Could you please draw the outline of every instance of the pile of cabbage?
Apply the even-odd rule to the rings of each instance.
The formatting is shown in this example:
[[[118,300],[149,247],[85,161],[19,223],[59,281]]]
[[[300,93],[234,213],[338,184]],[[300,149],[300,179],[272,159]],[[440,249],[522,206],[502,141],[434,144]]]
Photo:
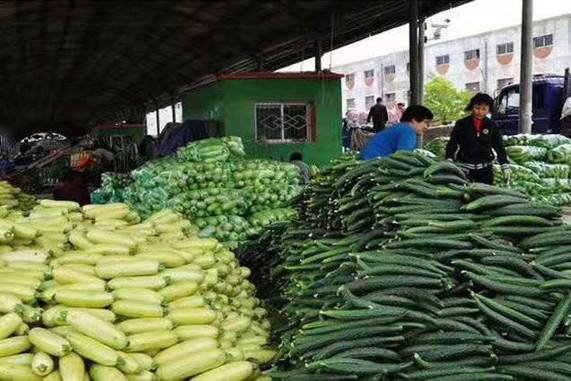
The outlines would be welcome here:
[[[205,238],[213,237],[231,247],[259,233],[265,225],[286,219],[295,215],[294,210],[287,208],[289,201],[299,193],[301,189],[298,168],[291,164],[262,159],[248,159],[245,155],[241,139],[237,137],[224,137],[226,138],[201,140],[183,147],[173,156],[149,162],[131,173],[132,182],[123,189],[122,196],[125,202],[142,216],[146,217],[158,211],[169,209],[181,214],[195,225],[201,228],[200,236]]]
[[[506,186],[528,193],[535,200],[556,206],[562,206],[571,205],[571,184],[570,180],[571,150],[571,139],[557,134],[534,135],[528,134],[520,134],[504,137],[504,143],[509,160],[512,173],[510,183],[504,177],[498,163],[494,164],[495,185]],[[423,147],[443,160],[445,153],[445,148],[449,138],[443,137],[431,140]]]

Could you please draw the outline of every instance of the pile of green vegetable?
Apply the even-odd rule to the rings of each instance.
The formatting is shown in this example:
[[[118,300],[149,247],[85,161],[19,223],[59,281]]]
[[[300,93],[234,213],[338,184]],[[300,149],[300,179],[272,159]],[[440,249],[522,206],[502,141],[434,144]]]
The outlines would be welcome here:
[[[511,187],[528,193],[536,200],[558,206],[571,205],[571,188],[569,183],[571,158],[571,139],[560,135],[528,135],[522,134],[505,137],[506,150],[511,161],[517,164],[512,164],[512,176]],[[505,184],[505,180],[499,168],[495,167],[497,185]]]
[[[278,256],[282,262],[273,270],[271,282],[278,285],[281,297],[269,300],[288,317],[276,333],[283,341],[280,361],[271,374],[274,380],[566,380],[571,376],[571,341],[567,335],[571,319],[571,285],[570,266],[571,240],[568,227],[562,224],[558,208],[532,201],[523,192],[480,184],[470,184],[462,170],[451,163],[435,161],[420,154],[400,152],[387,159],[338,165],[327,170],[332,175],[311,186],[314,192],[305,193],[301,205],[302,220],[276,226],[275,231],[280,237],[263,237],[266,251]]]
[[[42,200],[27,217],[15,211],[0,219],[0,379],[24,381],[84,381],[124,381],[169,380],[222,381],[269,380],[259,373],[258,366],[271,360],[276,352],[266,347],[270,329],[266,311],[255,296],[255,286],[248,281],[249,268],[240,267],[233,254],[214,240],[197,238],[190,223],[178,214],[168,211],[157,212],[144,221],[124,204],[88,205],[80,209],[76,203]]]
[[[267,160],[253,159],[246,159],[240,138],[234,137],[217,139],[207,139],[192,143],[180,149],[175,156],[149,162],[131,173],[132,182],[121,191],[124,200],[142,216],[148,216],[157,211],[168,209],[178,212],[202,229],[200,237],[213,237],[234,247],[239,242],[259,233],[265,224],[286,218],[294,214],[292,210],[285,210],[290,199],[296,196],[300,190],[298,170],[294,165]]]
[[[552,134],[544,135],[534,135],[521,134],[503,137],[509,159],[512,172],[509,187],[529,194],[535,200],[555,206],[562,206],[571,205],[571,189],[569,185],[571,158],[571,139],[561,135]],[[435,154],[438,158],[443,159],[448,138],[437,138],[425,144],[425,149]],[[499,165],[494,165],[495,185],[504,186],[508,185]]]
[[[101,187],[91,193],[91,202],[95,204],[117,203],[121,203],[125,201],[124,194],[124,190],[132,183],[132,179],[130,175],[126,174],[108,172],[101,175]]]
[[[11,184],[5,181],[0,181],[0,215],[6,214],[11,210],[16,210],[27,211],[31,209],[35,206],[37,202],[35,197],[22,191],[20,188],[12,186]]]

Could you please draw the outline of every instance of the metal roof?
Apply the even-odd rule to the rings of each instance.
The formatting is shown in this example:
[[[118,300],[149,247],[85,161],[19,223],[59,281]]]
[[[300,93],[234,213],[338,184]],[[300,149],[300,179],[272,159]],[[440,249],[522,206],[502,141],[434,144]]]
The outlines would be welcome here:
[[[324,52],[409,22],[408,2],[403,0],[347,1],[285,1],[237,0],[229,1],[155,0],[14,0],[0,2],[0,126],[22,135],[35,130],[52,130],[72,134],[78,126],[85,126],[89,122],[141,118],[147,110],[168,104],[186,87],[208,74],[232,73],[255,70],[261,56],[264,60],[263,70],[272,71],[314,55],[313,40],[318,36],[322,39]],[[420,15],[428,16],[471,0],[434,0],[420,2]]]

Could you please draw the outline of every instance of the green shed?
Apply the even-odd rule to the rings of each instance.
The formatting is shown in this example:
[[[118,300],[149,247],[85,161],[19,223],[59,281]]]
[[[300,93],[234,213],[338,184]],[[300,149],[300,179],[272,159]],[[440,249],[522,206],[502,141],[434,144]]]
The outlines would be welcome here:
[[[341,79],[343,75],[331,73],[295,73],[250,72],[228,75],[220,75],[208,83],[190,90],[183,97],[183,120],[194,119],[207,120],[216,122],[222,135],[229,136],[233,135],[242,137],[248,155],[287,161],[291,153],[297,151],[302,153],[306,162],[312,164],[322,165],[341,153]]]

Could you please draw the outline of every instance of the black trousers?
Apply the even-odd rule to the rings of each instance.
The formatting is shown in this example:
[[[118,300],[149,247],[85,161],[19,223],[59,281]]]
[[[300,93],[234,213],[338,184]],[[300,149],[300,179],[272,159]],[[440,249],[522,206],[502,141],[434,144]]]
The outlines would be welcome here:
[[[493,168],[490,164],[490,166],[483,168],[470,170],[468,174],[468,178],[473,182],[478,182],[487,184],[492,185],[494,180]]]
[[[383,123],[373,121],[373,132],[377,133],[381,131],[385,128],[385,124]]]

